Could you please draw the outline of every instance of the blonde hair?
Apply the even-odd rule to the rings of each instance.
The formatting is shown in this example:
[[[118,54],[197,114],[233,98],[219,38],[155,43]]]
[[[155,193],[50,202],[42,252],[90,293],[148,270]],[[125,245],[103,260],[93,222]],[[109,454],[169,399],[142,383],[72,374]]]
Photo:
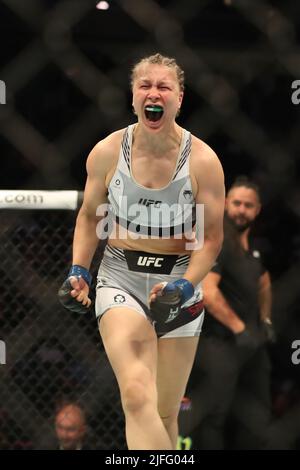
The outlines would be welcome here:
[[[132,87],[137,74],[137,69],[142,65],[153,64],[166,66],[171,68],[175,71],[180,89],[180,91],[184,91],[184,72],[178,64],[174,58],[166,57],[157,52],[156,54],[149,56],[143,58],[133,66],[131,73],[131,87]]]

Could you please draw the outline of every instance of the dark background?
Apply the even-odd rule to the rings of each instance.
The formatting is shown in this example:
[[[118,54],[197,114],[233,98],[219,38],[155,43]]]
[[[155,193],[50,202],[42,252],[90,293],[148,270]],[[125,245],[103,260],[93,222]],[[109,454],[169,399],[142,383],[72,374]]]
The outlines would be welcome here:
[[[182,1],[111,1],[108,11],[96,10],[95,1],[83,0],[64,1],[44,0],[23,2],[7,0],[0,2],[1,42],[0,73],[7,86],[7,104],[0,107],[0,139],[2,158],[0,185],[1,189],[83,189],[85,178],[85,159],[95,143],[109,133],[134,121],[131,111],[131,97],[128,83],[130,68],[141,56],[158,51],[175,57],[186,71],[186,90],[183,109],[178,121],[212,146],[219,156],[224,167],[227,187],[237,174],[246,174],[255,179],[261,188],[264,206],[259,226],[272,242],[272,255],[269,260],[270,268],[276,278],[299,256],[300,245],[299,232],[299,107],[291,102],[292,82],[300,77],[299,41],[300,9],[297,1],[189,1],[188,5]]]
[[[97,142],[111,132],[133,122],[129,76],[132,65],[143,56],[156,52],[175,57],[186,73],[186,88],[183,108],[177,122],[213,147],[223,164],[227,188],[237,175],[244,174],[254,179],[261,188],[263,208],[253,234],[259,238],[266,265],[272,275],[274,300],[273,317],[279,341],[271,350],[274,365],[273,382],[275,400],[282,387],[292,391],[284,405],[287,409],[291,402],[298,402],[300,367],[291,363],[291,342],[300,337],[299,289],[300,269],[299,259],[300,253],[300,156],[299,152],[300,106],[292,103],[292,82],[300,78],[300,4],[295,0],[191,0],[187,1],[129,0],[109,1],[110,8],[105,11],[95,9],[96,1],[86,0],[6,0],[0,2],[0,79],[6,83],[7,103],[0,106],[0,138],[1,158],[0,189],[83,189],[86,175],[85,164],[88,153]]]

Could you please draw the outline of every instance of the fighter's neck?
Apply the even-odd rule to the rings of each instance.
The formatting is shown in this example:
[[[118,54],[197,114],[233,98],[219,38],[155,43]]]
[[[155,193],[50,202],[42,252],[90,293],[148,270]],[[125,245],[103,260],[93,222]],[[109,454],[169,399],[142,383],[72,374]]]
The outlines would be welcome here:
[[[157,154],[169,151],[180,146],[182,137],[182,128],[176,124],[172,128],[155,133],[145,131],[138,123],[134,128],[133,137],[133,143],[136,148],[140,148],[144,151],[150,151]]]

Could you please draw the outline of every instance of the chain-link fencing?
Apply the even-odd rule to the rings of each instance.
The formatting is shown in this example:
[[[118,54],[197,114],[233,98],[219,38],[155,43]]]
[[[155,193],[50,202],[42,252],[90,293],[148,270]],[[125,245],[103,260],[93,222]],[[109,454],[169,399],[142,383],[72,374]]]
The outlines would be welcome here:
[[[1,13],[0,102],[0,143],[3,157],[0,178],[1,188],[83,189],[86,156],[95,143],[110,132],[133,122],[128,76],[130,67],[141,57],[157,51],[176,58],[186,72],[186,92],[179,123],[211,145],[219,156],[224,168],[227,188],[237,174],[243,173],[252,177],[260,186],[263,200],[263,209],[256,233],[267,239],[267,265],[272,275],[274,299],[273,316],[278,338],[277,346],[272,349],[274,409],[294,435],[299,434],[296,416],[300,390],[298,366],[291,361],[293,341],[300,338],[299,307],[300,248],[299,135],[299,103],[292,99],[292,84],[300,78],[300,13],[296,0],[189,0],[112,0],[107,11],[96,10],[94,0],[3,0],[0,4]],[[30,445],[34,432],[45,428],[46,435],[53,428],[52,413],[57,391],[80,395],[89,394],[86,401],[93,428],[106,447],[123,447],[123,425],[113,376],[106,362],[94,319],[73,317],[60,309],[54,295],[69,262],[74,215],[68,211],[6,211],[1,214],[3,294],[0,299],[0,341],[0,371],[5,385],[1,388],[1,420],[14,438]],[[41,365],[41,357],[50,358],[33,373],[24,365],[30,355]],[[39,387],[35,376],[40,376],[44,387]],[[65,367],[73,370],[56,374]],[[5,354],[8,362],[2,365]]]
[[[57,291],[64,279],[70,263],[72,240],[76,211],[66,210],[1,210],[0,246],[1,260],[1,305],[0,322],[1,340],[5,341],[6,351],[5,363],[0,366],[1,383],[0,398],[2,413],[0,417],[0,448],[46,448],[50,445],[54,430],[54,418],[56,405],[63,397],[82,403],[88,416],[89,432],[99,449],[120,449],[124,447],[124,426],[115,379],[108,363],[98,331],[96,319],[92,310],[84,317],[64,310],[57,300]],[[102,251],[100,245],[92,270],[95,279]]]

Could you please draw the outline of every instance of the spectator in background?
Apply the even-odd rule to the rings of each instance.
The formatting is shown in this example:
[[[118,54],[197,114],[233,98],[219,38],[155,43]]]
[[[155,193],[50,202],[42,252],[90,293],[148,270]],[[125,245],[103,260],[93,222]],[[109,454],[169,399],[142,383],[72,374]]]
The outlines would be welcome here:
[[[75,402],[66,402],[61,404],[57,409],[55,419],[55,429],[58,442],[58,446],[59,450],[88,450],[85,441],[87,429],[86,417],[85,412],[79,404]]]
[[[184,431],[193,435],[193,448],[208,449],[223,449],[225,445],[224,438],[224,428],[230,409],[234,410],[239,436],[246,434],[240,431],[246,429],[247,439],[238,445],[243,447],[263,448],[266,442],[266,434],[271,418],[270,373],[270,361],[266,345],[267,340],[274,340],[271,319],[271,284],[269,274],[263,266],[259,253],[249,238],[250,228],[261,210],[261,204],[258,188],[245,177],[239,177],[230,189],[227,195],[225,211],[225,236],[222,250],[213,268],[203,280],[204,302],[207,310],[205,330],[197,352],[195,370],[190,382],[191,394],[194,406],[192,429]]]
[[[82,405],[77,400],[64,398],[57,403],[54,420],[54,426],[52,428],[52,432],[48,433],[44,430],[39,433],[44,435],[38,437],[39,443],[34,447],[39,450],[101,450],[102,447],[97,444],[95,437],[90,435],[86,413]]]

